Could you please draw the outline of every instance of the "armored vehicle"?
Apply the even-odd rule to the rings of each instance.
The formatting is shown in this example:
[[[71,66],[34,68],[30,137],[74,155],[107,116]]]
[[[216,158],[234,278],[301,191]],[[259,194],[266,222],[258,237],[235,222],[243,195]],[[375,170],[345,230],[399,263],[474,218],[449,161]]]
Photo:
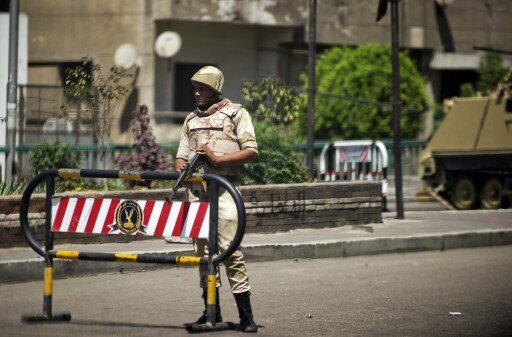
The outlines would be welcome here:
[[[430,191],[436,198],[448,203],[458,209],[465,210],[477,208],[494,209],[509,206],[512,197],[512,68],[496,91],[485,97],[455,98],[444,102],[446,117],[439,127],[426,144],[420,156],[419,173]]]

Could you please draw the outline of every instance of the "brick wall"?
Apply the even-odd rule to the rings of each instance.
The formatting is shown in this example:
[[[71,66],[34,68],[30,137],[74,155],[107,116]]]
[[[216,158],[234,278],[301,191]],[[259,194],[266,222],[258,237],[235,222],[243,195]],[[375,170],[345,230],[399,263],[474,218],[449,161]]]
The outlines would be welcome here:
[[[242,186],[240,190],[245,204],[247,215],[247,223],[246,232],[255,232],[268,233],[300,228],[317,228],[359,224],[378,223],[382,222],[381,213],[382,206],[381,197],[381,182],[369,182],[353,181],[348,182],[314,183],[278,185]],[[26,244],[19,226],[19,196],[0,197],[0,247],[22,246]],[[150,190],[148,191],[127,191],[68,193],[62,194],[68,196],[144,199],[162,200],[169,192],[164,190]],[[133,240],[133,236],[111,235],[101,235],[65,233],[55,233],[56,242],[72,242],[76,243],[99,242],[127,242]],[[43,243],[45,218],[44,207],[44,195],[36,194],[31,197],[29,219],[31,229]]]
[[[247,232],[273,232],[299,228],[316,228],[340,226],[348,224],[364,224],[381,222],[381,184],[374,182],[334,182],[332,183],[298,184],[288,185],[270,185],[241,187],[241,192],[246,207],[247,217]]]

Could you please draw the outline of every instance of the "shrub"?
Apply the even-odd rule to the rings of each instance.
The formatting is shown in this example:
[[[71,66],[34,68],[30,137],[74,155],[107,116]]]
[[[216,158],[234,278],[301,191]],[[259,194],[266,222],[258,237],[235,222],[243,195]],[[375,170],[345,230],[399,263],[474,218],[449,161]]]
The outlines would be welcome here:
[[[245,185],[260,184],[299,183],[307,181],[308,177],[305,166],[303,164],[304,159],[302,154],[294,148],[294,143],[290,137],[287,137],[287,133],[284,127],[264,121],[253,121],[257,137],[260,157],[257,162],[250,163],[245,165],[241,178],[241,183]]]
[[[59,138],[56,137],[49,141],[44,141],[31,149],[29,155],[32,175],[35,176],[40,173],[50,169],[57,169],[64,168],[77,169],[79,166],[80,153],[73,151],[71,145],[62,143]],[[55,190],[58,191],[73,189],[80,184],[80,179],[67,179],[56,178]]]
[[[139,105],[132,113],[133,118],[131,122],[131,130],[135,137],[131,153],[124,152],[116,158],[116,166],[121,169],[125,170],[144,171],[165,171],[170,167],[171,163],[169,155],[157,144],[149,123],[148,107],[144,105]],[[138,185],[149,186],[150,182],[146,182],[138,183],[130,180],[129,185]]]
[[[259,161],[245,165],[241,178],[242,184],[298,183],[308,181],[303,155],[294,146],[294,140],[287,126],[297,117],[300,106],[300,98],[291,87],[286,86],[279,78],[264,77],[259,82],[245,82],[242,91],[245,106],[252,116],[259,148]]]
[[[25,181],[24,181],[20,179],[16,179],[9,182],[11,183],[0,181],[0,195],[4,196],[9,195],[15,195],[22,194],[23,191],[25,186]]]
[[[61,142],[59,138],[56,137],[49,141],[44,141],[32,148],[29,155],[30,157],[31,171],[34,176],[49,169],[70,168],[78,168],[79,164],[79,153],[73,151],[70,144],[65,144]]]

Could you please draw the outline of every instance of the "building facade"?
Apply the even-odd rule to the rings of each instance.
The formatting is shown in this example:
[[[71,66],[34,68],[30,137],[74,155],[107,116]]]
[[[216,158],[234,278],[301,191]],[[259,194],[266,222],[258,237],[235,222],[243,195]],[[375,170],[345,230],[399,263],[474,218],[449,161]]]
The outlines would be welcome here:
[[[292,85],[300,85],[299,74],[305,70],[307,59],[308,0],[51,0],[20,0],[20,11],[28,16],[28,85],[63,87],[65,69],[78,63],[85,55],[106,70],[113,65],[117,48],[126,43],[134,44],[138,57],[138,74],[129,98],[120,103],[112,133],[113,143],[129,143],[131,139],[129,129],[130,113],[136,103],[146,104],[152,112],[152,123],[158,142],[163,143],[178,140],[182,118],[194,107],[189,78],[202,65],[211,64],[222,69],[225,75],[225,95],[235,100],[241,100],[240,90],[244,80],[255,81],[264,76],[279,76]],[[409,50],[427,81],[432,98],[435,102],[457,94],[461,83],[476,80],[476,68],[483,48],[489,47],[502,50],[512,50],[508,43],[512,38],[512,7],[509,0],[403,0],[399,2],[400,24],[400,48]],[[333,45],[355,46],[367,43],[390,44],[390,13],[379,22],[375,21],[378,0],[318,0],[317,15],[317,48],[319,52]],[[167,31],[178,32],[182,42],[180,50],[171,58],[161,58],[154,52],[154,42],[159,35]],[[509,65],[509,56],[504,56]]]

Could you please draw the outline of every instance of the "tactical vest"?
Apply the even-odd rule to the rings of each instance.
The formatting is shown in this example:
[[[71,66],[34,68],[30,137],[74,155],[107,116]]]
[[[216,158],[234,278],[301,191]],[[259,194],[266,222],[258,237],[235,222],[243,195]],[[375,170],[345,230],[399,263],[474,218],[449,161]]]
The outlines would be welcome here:
[[[241,109],[241,105],[229,102],[211,115],[201,116],[196,112],[188,116],[186,121],[189,132],[189,145],[191,150],[189,154],[189,161],[195,153],[194,149],[200,144],[205,144],[213,151],[215,155],[219,156],[240,151],[240,147],[236,133],[237,128],[233,120],[236,115]],[[224,176],[239,176],[241,167],[229,167],[221,166],[215,167],[211,165],[204,169],[208,172]]]

